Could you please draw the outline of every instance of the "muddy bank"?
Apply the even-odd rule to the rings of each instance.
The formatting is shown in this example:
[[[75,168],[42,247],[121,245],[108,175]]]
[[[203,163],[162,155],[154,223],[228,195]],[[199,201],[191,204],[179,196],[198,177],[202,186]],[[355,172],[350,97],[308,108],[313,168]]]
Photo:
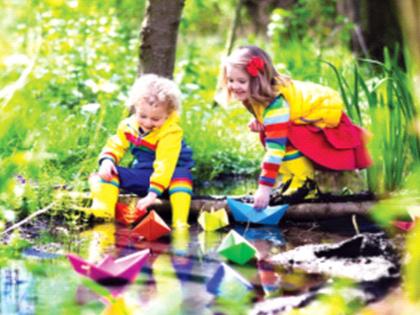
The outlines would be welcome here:
[[[292,250],[275,255],[270,258],[269,262],[290,270],[302,270],[307,273],[314,273],[327,275],[330,279],[340,278],[352,279],[353,285],[343,288],[339,294],[344,297],[348,302],[357,301],[363,304],[367,304],[379,300],[399,284],[400,278],[400,257],[393,243],[388,239],[384,233],[363,233],[338,243],[325,245],[313,244],[300,246]],[[337,289],[332,287],[332,280],[324,285],[310,289],[306,292],[296,296],[283,296],[255,304],[251,314],[280,314],[293,308],[306,306],[320,296],[338,294]]]

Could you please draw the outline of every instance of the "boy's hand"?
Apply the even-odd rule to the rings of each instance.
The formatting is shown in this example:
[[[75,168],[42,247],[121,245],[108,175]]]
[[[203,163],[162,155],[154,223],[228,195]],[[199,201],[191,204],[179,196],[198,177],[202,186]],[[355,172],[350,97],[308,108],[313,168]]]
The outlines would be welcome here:
[[[108,181],[112,180],[113,176],[118,175],[118,173],[117,169],[114,164],[111,160],[106,159],[102,161],[102,162],[99,169],[98,174],[103,180]]]
[[[259,186],[254,196],[254,203],[253,207],[256,209],[260,209],[260,210],[264,209],[268,206],[269,202],[270,194],[272,189],[270,186],[260,185]]]
[[[255,119],[252,119],[248,124],[248,128],[253,132],[259,132],[264,130],[264,128],[263,124],[262,124]]]
[[[157,194],[153,192],[149,192],[146,196],[138,201],[136,206],[137,208],[146,210],[148,207],[155,203],[157,196]]]

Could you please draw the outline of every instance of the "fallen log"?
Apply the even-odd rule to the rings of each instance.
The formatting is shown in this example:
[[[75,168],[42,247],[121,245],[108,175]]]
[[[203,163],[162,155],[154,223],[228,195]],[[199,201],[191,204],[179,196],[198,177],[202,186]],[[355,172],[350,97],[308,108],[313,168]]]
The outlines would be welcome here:
[[[370,210],[376,202],[375,200],[369,200],[369,198],[358,198],[351,196],[346,198],[341,197],[333,198],[329,198],[324,202],[321,200],[313,201],[290,205],[285,215],[285,219],[298,221],[307,220],[331,219],[346,216],[358,215],[361,216],[367,216]],[[191,203],[191,215],[195,217],[203,210],[207,210],[224,208],[228,210],[225,196],[194,196]],[[163,215],[170,215],[170,205],[168,199],[158,199],[156,203],[151,207]],[[66,197],[75,200],[79,204],[81,199],[87,200],[90,198],[88,193],[61,191],[59,197]],[[119,201],[129,204],[135,204],[139,198],[137,195],[129,194],[120,194]],[[351,201],[344,201],[347,199]]]
[[[313,202],[290,205],[284,217],[285,219],[298,221],[303,220],[331,219],[346,216],[358,215],[363,216],[367,216],[375,201],[352,201],[350,202]],[[191,215],[197,216],[201,210],[207,210],[224,208],[228,210],[225,197],[216,197],[206,196],[193,198],[191,205]],[[170,211],[170,205],[168,200],[161,199],[152,207],[157,211],[164,213]],[[133,198],[139,198],[136,196],[129,195],[131,196],[121,196],[120,199],[123,202],[133,202]]]

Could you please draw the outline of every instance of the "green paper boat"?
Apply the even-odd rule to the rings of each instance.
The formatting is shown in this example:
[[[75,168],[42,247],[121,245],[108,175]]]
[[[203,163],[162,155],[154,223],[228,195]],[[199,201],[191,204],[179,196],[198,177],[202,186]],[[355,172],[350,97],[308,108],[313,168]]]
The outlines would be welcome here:
[[[223,208],[220,209],[215,211],[202,211],[198,218],[198,222],[205,231],[214,231],[229,225],[229,219],[226,210]]]
[[[227,199],[227,203],[234,217],[237,222],[243,222],[247,223],[249,222],[258,224],[273,225],[278,225],[279,221],[284,215],[289,205],[269,206],[262,210],[258,210],[254,208],[251,204],[243,203],[228,197]]]
[[[251,259],[256,256],[257,252],[256,248],[244,238],[234,230],[231,230],[226,236],[223,240],[221,244],[218,249],[219,254],[236,263],[243,265]]]

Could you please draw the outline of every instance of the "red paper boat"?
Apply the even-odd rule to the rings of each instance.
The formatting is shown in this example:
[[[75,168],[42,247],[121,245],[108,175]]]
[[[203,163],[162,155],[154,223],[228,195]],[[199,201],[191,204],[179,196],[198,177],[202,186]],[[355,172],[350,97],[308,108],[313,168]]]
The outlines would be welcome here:
[[[97,282],[104,285],[123,285],[134,281],[138,273],[146,261],[148,260],[150,253],[149,249],[146,249],[114,260],[111,256],[106,256],[100,263],[96,265],[87,261],[76,255],[72,254],[68,254],[67,256],[75,271],[84,276],[88,277]]]
[[[131,210],[129,205],[122,203],[118,202],[116,206],[115,213],[115,220],[119,223],[126,225],[129,225],[140,219],[146,215],[148,211],[144,209],[140,209],[136,207],[134,211]]]
[[[162,218],[153,210],[132,230],[132,233],[137,234],[143,237],[147,240],[152,241],[157,239],[166,234],[170,233],[171,231],[170,227],[166,224]]]
[[[403,231],[409,231],[414,228],[415,222],[413,221],[407,221],[395,220],[394,222],[393,220],[393,225]]]

